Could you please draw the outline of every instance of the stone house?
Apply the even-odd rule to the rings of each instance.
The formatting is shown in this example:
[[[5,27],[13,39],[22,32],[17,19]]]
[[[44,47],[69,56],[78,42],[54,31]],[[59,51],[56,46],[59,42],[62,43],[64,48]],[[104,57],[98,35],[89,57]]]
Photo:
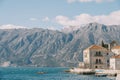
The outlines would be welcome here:
[[[116,70],[120,70],[120,55],[116,55],[118,56],[114,56],[110,58],[110,69]]]
[[[97,45],[93,45],[89,47],[83,51],[83,58],[84,64],[84,68],[95,69],[108,69],[110,66],[110,58],[115,54],[113,53],[107,49],[103,47]]]
[[[110,50],[117,55],[120,55],[120,46],[115,46]]]

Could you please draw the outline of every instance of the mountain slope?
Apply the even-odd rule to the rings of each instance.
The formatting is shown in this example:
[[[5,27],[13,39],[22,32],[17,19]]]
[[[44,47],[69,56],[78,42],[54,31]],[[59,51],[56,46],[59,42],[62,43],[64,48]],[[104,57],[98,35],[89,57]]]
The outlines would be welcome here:
[[[108,26],[96,23],[90,23],[78,29],[79,30],[72,31],[68,33],[57,31],[48,30],[42,29],[22,29],[0,30],[0,62],[1,64],[7,61],[10,61],[12,67],[13,66],[36,66],[73,66],[77,65],[79,61],[82,61],[82,50],[93,44],[100,44],[102,40],[105,42],[109,43],[110,42],[113,40],[116,40],[119,44],[120,42],[120,26],[112,25],[114,26]]]

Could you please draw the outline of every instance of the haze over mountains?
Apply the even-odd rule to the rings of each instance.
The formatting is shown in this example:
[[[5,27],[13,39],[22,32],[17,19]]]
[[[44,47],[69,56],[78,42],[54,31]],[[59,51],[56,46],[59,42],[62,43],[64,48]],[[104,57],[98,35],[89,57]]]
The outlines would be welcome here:
[[[72,31],[66,33],[65,31],[57,31],[45,29],[4,29],[0,29],[0,61],[1,67],[5,62],[9,62],[10,66],[38,66],[43,67],[41,66],[52,67],[56,66],[69,67],[76,66],[80,60],[81,62],[82,60],[82,50],[86,48],[93,44],[101,44],[101,42],[102,40],[107,43],[108,43],[114,40],[120,43],[120,25],[116,25],[108,26],[101,24],[95,23],[91,23]]]

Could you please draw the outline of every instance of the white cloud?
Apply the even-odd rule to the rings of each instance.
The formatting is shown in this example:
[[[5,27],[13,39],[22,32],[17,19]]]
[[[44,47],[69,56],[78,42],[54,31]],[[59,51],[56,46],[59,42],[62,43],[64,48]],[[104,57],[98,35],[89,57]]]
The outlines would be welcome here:
[[[51,26],[47,27],[47,29],[52,30],[57,30],[54,26]]]
[[[90,2],[95,1],[93,0],[77,0],[80,2]],[[97,1],[99,0],[96,0]]]
[[[49,21],[49,19],[50,18],[46,17],[45,18],[44,17],[42,21],[45,22]]]
[[[37,21],[39,19],[35,18],[31,18],[28,20],[33,21]]]
[[[116,0],[67,0],[68,3],[79,2],[94,2],[98,3],[103,2],[111,2]]]
[[[67,0],[68,3],[72,3],[78,1],[76,0]]]
[[[81,14],[77,16],[76,15],[73,19],[69,19],[69,18],[65,16],[61,16],[60,14],[60,16],[56,16],[56,22],[61,25],[65,27],[64,28],[70,27],[71,26],[75,28],[75,27],[79,27],[84,24],[89,24],[87,23],[95,22],[107,25],[120,25],[120,11],[116,11],[114,12],[113,12],[108,15],[101,15],[93,16],[89,14]]]
[[[17,26],[12,24],[8,24],[6,25],[0,25],[0,29],[16,29],[25,28],[27,27],[21,26]]]

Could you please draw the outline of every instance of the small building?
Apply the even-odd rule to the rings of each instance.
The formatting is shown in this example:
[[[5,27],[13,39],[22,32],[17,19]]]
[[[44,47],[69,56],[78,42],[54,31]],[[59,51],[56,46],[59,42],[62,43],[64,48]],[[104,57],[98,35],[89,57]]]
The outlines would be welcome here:
[[[110,52],[110,51],[103,47],[97,45],[93,45],[89,47],[83,51],[83,56],[84,66],[85,68],[94,69],[108,69],[109,68],[110,60],[109,62],[110,58],[110,56],[111,58],[114,54]]]
[[[79,66],[78,64],[79,68],[84,68],[85,65],[84,62],[79,62]]]
[[[110,69],[116,70],[120,70],[120,55],[116,55],[118,56],[114,56],[110,58]]]
[[[110,50],[117,55],[120,55],[120,46],[115,46]]]

